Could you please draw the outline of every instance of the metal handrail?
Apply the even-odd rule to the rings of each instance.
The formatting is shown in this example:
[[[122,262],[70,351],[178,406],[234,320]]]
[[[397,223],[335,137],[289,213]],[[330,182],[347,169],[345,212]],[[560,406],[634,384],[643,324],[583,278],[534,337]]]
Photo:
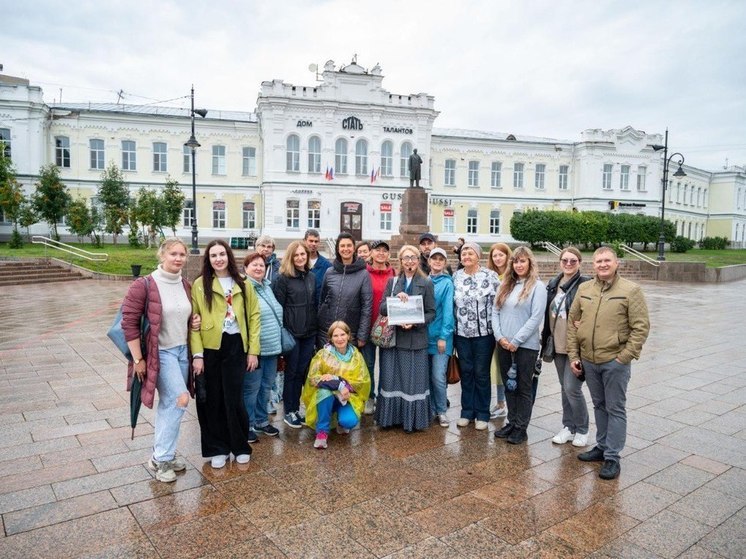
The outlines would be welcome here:
[[[95,253],[54,240],[50,238],[38,235],[33,235],[31,241],[34,244],[42,244],[48,247],[56,249],[93,262],[103,262],[108,261],[109,257],[108,253]]]
[[[334,239],[332,238],[327,238],[326,240],[326,244],[328,251],[330,255],[335,256],[335,252],[336,244]]]
[[[561,255],[561,249],[556,245],[548,241],[545,241],[541,243],[543,247],[547,249],[550,252],[558,256]]]
[[[629,246],[622,244],[618,245],[624,252],[628,253],[649,264],[655,267],[659,267],[661,263]]]

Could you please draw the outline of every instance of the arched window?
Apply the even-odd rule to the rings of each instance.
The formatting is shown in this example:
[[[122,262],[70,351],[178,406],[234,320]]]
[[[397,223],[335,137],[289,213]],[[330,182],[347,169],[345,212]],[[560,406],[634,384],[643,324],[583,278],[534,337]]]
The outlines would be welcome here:
[[[381,164],[380,168],[382,176],[389,177],[393,175],[393,142],[386,140],[388,141],[384,141],[381,147]]]
[[[288,136],[286,144],[286,170],[292,172],[299,172],[300,170],[299,166],[300,152],[300,144],[299,137],[293,133],[292,135]]]
[[[405,142],[401,144],[400,157],[400,176],[408,178],[410,170],[409,167],[409,158],[413,151],[411,142]]]
[[[316,136],[312,136],[308,141],[308,173],[321,173],[321,142],[320,138]]]
[[[338,138],[335,143],[335,173],[345,175],[348,173],[347,159],[348,149],[348,141],[344,138]]]
[[[368,171],[367,169],[368,157],[368,142],[364,139],[360,139],[356,142],[355,153],[355,171],[356,175],[367,175]]]

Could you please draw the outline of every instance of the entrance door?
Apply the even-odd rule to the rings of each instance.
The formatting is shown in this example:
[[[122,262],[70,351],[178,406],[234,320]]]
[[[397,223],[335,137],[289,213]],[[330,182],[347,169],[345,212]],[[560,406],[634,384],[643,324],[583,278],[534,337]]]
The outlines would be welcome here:
[[[352,235],[356,242],[362,240],[362,204],[357,202],[342,202],[340,209],[340,232],[348,232]]]

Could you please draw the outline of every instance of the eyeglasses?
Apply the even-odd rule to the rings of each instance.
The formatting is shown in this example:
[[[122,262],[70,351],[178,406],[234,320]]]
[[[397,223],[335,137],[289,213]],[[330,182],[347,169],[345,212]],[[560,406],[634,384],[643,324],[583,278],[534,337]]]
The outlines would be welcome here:
[[[411,255],[406,255],[408,256],[404,256],[400,259],[403,261],[415,261],[419,258],[418,257]]]
[[[569,265],[576,264],[579,262],[577,259],[561,259],[560,262],[565,265]]]

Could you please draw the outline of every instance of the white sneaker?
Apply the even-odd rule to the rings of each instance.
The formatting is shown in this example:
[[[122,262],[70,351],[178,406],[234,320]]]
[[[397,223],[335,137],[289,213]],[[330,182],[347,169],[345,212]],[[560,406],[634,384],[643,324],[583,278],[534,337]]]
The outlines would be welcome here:
[[[225,467],[227,460],[230,457],[226,455],[218,455],[211,458],[211,467],[215,469],[219,469]]]
[[[148,468],[155,473],[155,476],[158,481],[168,483],[176,481],[177,476],[173,468],[173,461],[157,462],[151,457],[147,464]]]
[[[490,413],[490,419],[496,419],[507,416],[507,405],[503,404],[503,406],[499,407],[496,405],[491,408]]]
[[[552,442],[556,444],[564,444],[568,442],[572,441],[575,436],[567,427],[563,427],[563,428],[558,434],[553,437]]]
[[[457,423],[456,423],[458,427],[465,427],[469,425],[470,421],[469,419],[464,418],[460,417],[457,421]]]
[[[449,427],[450,423],[446,415],[447,414],[442,414],[438,415],[438,420],[441,427]]]
[[[235,457],[236,462],[239,464],[245,464],[249,463],[251,456],[252,455],[246,454],[240,454]]]
[[[372,415],[374,412],[374,403],[373,399],[368,399],[365,404],[364,410],[364,414],[367,415]]]
[[[337,425],[336,430],[337,434],[341,434],[341,435],[350,433],[350,429],[344,428],[339,425]]]
[[[486,430],[488,427],[488,422],[486,421],[476,420],[475,425],[475,429],[478,430]]]
[[[572,441],[572,445],[576,447],[584,447],[588,445],[588,433],[584,434],[576,433]]]

